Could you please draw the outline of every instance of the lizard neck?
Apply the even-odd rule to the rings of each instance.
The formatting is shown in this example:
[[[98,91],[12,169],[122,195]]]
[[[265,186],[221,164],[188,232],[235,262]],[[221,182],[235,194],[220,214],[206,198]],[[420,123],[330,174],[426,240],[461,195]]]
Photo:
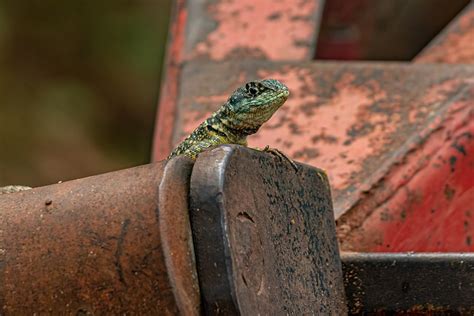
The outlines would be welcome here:
[[[219,125],[223,127],[226,130],[224,131],[238,138],[245,138],[250,135],[254,134],[257,132],[261,125],[255,126],[248,122],[244,122],[236,118],[236,115],[224,104],[219,110],[215,112],[211,119],[213,119],[220,123]]]

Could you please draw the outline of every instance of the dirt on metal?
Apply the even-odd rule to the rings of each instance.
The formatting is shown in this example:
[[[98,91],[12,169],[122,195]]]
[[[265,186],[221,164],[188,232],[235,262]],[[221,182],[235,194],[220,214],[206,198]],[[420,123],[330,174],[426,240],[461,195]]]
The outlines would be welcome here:
[[[191,217],[198,269],[205,313],[212,315],[273,315],[277,314],[300,315],[310,314],[327,315],[342,315],[347,314],[337,240],[335,234],[335,226],[328,181],[324,172],[308,165],[299,164],[297,173],[291,164],[273,155],[237,146],[226,145],[200,154],[193,168],[190,197]]]

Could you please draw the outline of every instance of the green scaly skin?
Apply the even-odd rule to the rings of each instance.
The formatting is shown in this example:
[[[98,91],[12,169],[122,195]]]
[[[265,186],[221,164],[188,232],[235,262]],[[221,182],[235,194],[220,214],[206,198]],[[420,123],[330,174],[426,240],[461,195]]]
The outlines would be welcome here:
[[[221,107],[202,123],[183,141],[171,152],[168,159],[179,155],[185,155],[192,159],[196,159],[197,155],[208,148],[224,144],[235,144],[247,146],[247,136],[256,133],[263,123],[269,120],[274,113],[282,106],[289,96],[289,91],[287,87],[279,81],[272,79],[266,79],[264,80],[252,81],[237,89],[227,101]],[[276,150],[268,150],[268,146],[265,150],[270,151],[278,155],[285,156]]]

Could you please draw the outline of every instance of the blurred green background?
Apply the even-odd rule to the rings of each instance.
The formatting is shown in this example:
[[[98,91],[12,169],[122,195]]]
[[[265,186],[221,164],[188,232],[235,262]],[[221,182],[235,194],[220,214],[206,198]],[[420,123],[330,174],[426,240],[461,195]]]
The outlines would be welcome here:
[[[171,0],[136,1],[114,0],[90,1],[29,0],[25,1],[0,1],[0,185],[19,184],[38,186],[124,168],[149,162],[156,106],[158,97]]]

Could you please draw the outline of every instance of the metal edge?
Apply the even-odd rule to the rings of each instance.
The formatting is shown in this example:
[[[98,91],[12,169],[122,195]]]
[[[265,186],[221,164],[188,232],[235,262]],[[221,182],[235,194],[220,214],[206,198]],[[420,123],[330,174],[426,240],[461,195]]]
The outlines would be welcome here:
[[[222,210],[223,203],[222,198],[224,176],[223,172],[231,157],[234,148],[230,146],[220,146],[222,150],[210,151],[206,153],[206,159],[196,159],[191,178],[190,201],[190,215],[194,244],[196,251],[196,260],[204,313],[211,314],[238,315],[238,309],[234,291],[234,286],[231,276],[232,264],[225,238],[226,225]],[[213,169],[207,168],[210,161],[218,162],[218,166]]]
[[[178,93],[180,82],[181,64],[183,60],[183,50],[185,39],[185,30],[187,22],[187,13],[186,4],[187,0],[178,0],[174,3],[171,14],[172,16],[168,33],[168,37],[164,67],[162,78],[161,92],[156,112],[155,128],[152,145],[152,155],[151,160],[154,161],[165,159],[172,146],[172,142],[177,106]]]
[[[193,166],[193,160],[180,156],[167,162],[164,169],[161,183],[159,184],[158,195],[159,224],[162,240],[162,246],[171,286],[179,311],[184,315],[200,315],[200,294],[197,276],[189,213],[188,197],[191,174]]]

